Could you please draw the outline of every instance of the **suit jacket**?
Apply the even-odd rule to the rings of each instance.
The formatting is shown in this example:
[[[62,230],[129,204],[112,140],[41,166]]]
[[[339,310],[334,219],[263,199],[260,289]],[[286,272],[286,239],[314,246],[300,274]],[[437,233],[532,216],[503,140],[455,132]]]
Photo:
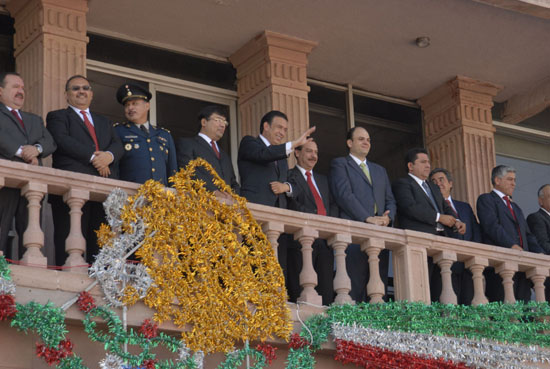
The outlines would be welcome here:
[[[260,137],[245,136],[241,141],[238,154],[238,165],[241,178],[241,196],[245,197],[248,201],[270,206],[275,206],[278,199],[278,207],[283,208],[287,208],[287,200],[285,194],[276,195],[271,191],[270,182],[276,181],[283,182],[287,182],[288,165],[285,144],[266,146]]]
[[[58,146],[58,150],[54,153],[52,166],[55,168],[93,175],[100,175],[90,161],[90,159],[96,150],[95,144],[87,127],[82,119],[71,107],[67,108],[49,112],[46,119],[47,123],[47,128],[54,138]],[[90,112],[92,119],[99,147],[99,151],[108,151],[112,153],[115,158],[109,167],[111,172],[110,178],[118,178],[118,162],[121,158],[123,154],[123,148],[110,120],[108,118]]]
[[[514,244],[520,245],[519,236],[517,230],[517,225],[519,226],[523,243],[527,243],[529,252],[543,252],[539,246],[536,239],[530,231],[521,209],[518,205],[513,202],[511,204],[517,219],[517,224],[505,203],[493,190],[489,193],[483,194],[478,197],[477,204],[477,210],[483,235],[483,243],[510,248]]]
[[[482,243],[482,238],[481,229],[471,207],[468,203],[456,200],[451,198],[452,203],[456,209],[459,218],[462,222],[466,224],[466,232],[463,236],[455,232],[454,235],[459,239],[469,241],[477,242]]]
[[[18,110],[21,116],[25,126],[24,130],[20,123],[13,115],[4,104],[0,103],[0,158],[15,161],[24,162],[22,158],[15,156],[20,146],[38,144],[42,146],[43,152],[39,155],[39,159],[47,156],[54,152],[56,148],[54,140],[44,125],[42,118],[34,114],[25,112]]]
[[[529,228],[536,238],[540,247],[542,248],[545,254],[550,255],[550,217],[544,210],[540,209],[536,212],[531,214],[527,217],[527,221]]]
[[[300,170],[296,167],[288,171],[288,181],[292,186],[293,190],[293,194],[288,203],[288,208],[292,210],[308,213],[317,214],[317,206],[313,194],[310,189]],[[316,172],[312,171],[315,182],[319,190],[327,215],[328,216],[338,217],[338,209],[336,204],[329,189],[329,185],[327,177]]]
[[[405,229],[409,229],[433,234],[437,234],[436,227],[436,221],[437,213],[454,216],[452,208],[445,202],[438,186],[434,184],[430,181],[426,181],[433,195],[438,208],[435,209],[426,193],[410,175],[408,175],[397,180],[393,183],[392,187],[397,203],[397,218],[399,227]],[[445,232],[448,237],[453,235],[452,229],[444,226]]]
[[[179,168],[185,168],[190,161],[200,157],[208,162],[222,179],[228,184],[237,195],[240,191],[240,187],[237,181],[231,159],[226,153],[220,150],[220,159],[217,158],[212,148],[200,135],[190,138],[181,138],[176,141],[177,163]],[[211,174],[202,167],[197,167],[195,173],[197,178],[204,181],[206,188],[210,191],[218,190],[218,187],[213,184],[213,178]]]
[[[390,210],[389,217],[394,220],[396,213],[396,204],[394,196],[391,189],[390,182],[385,169],[381,166],[372,162],[367,162],[372,181],[372,186],[363,171],[349,155],[348,156],[333,159],[331,163],[330,180],[330,186],[336,202],[340,210],[340,217],[346,219],[354,220],[364,222],[367,217],[377,215],[382,215],[386,210]],[[374,214],[375,202],[377,207],[378,213]]]

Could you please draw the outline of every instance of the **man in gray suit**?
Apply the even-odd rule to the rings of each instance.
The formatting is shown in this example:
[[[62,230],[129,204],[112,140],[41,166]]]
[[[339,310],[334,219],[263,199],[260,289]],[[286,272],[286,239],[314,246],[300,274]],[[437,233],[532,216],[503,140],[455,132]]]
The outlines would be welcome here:
[[[349,156],[337,158],[331,162],[330,187],[340,211],[341,218],[374,224],[381,226],[389,226],[393,220],[396,213],[396,205],[386,171],[382,166],[366,160],[371,147],[370,135],[367,130],[362,127],[355,127],[349,130],[346,143],[349,149]],[[369,279],[368,256],[360,250],[360,245],[352,244],[347,247],[346,267],[351,280],[351,287],[350,296],[357,302],[367,301],[366,286]],[[389,254],[387,250],[383,250],[380,255],[380,275],[386,287],[388,268]]]
[[[19,74],[12,72],[0,73],[0,158],[8,160],[23,162],[33,165],[40,165],[42,158],[51,154],[56,148],[55,142],[43,124],[42,118],[33,114],[21,111],[25,97],[24,83]],[[16,220],[16,230],[19,236],[20,243],[19,254],[22,255],[22,237],[27,225],[28,220],[26,199],[21,196],[19,189],[5,187],[0,190],[0,249],[8,258],[12,258],[11,250],[8,246],[8,235],[14,216]]]

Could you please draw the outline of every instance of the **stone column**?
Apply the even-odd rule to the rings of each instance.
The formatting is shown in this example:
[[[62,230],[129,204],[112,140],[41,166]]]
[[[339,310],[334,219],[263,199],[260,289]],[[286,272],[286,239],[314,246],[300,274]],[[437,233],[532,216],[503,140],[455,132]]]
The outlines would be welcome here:
[[[280,235],[284,232],[284,224],[275,222],[267,222],[262,225],[262,230],[265,234],[272,247],[274,254],[274,256],[277,260],[278,256],[278,239]]]
[[[299,298],[298,299],[299,302],[306,302],[318,305],[322,305],[322,298],[315,289],[318,283],[318,278],[313,266],[312,253],[313,252],[312,245],[315,240],[318,236],[318,231],[311,228],[303,228],[294,234],[294,238],[300,241],[303,262],[302,265],[302,269],[299,276],[300,285],[303,289]]]
[[[64,86],[67,78],[75,74],[86,74],[86,47],[88,40],[86,33],[86,14],[88,10],[87,0],[13,0],[7,2],[7,8],[15,21],[14,25],[15,29],[14,45],[17,70],[24,80],[26,89],[26,98],[24,110],[43,116],[48,112],[66,106],[64,95]]]
[[[335,298],[335,303],[340,304],[350,303],[354,305],[354,303],[349,294],[351,287],[351,282],[347,272],[346,263],[346,255],[345,250],[351,242],[351,234],[336,234],[327,241],[330,246],[334,249],[336,272],[334,280],[334,289],[337,294]]]
[[[451,269],[452,265],[457,259],[456,253],[451,251],[443,251],[433,256],[433,261],[438,264],[441,270],[442,285],[442,289],[439,301],[444,304],[457,304],[457,297],[453,289],[452,282],[452,273]]]
[[[483,272],[485,267],[489,266],[488,259],[476,256],[475,256],[465,261],[465,266],[472,272],[473,278],[474,292],[474,296],[472,301],[472,305],[476,305],[485,304],[489,302],[485,295],[484,288],[484,279]]]
[[[23,244],[26,250],[21,260],[21,264],[26,264],[34,266],[38,266],[47,267],[47,259],[42,253],[41,249],[44,245],[44,234],[40,225],[40,215],[41,201],[47,192],[47,185],[42,183],[33,182],[29,182],[21,189],[21,193],[28,201],[28,223],[27,228],[23,234]]]
[[[454,185],[453,196],[469,203],[475,208],[477,197],[481,194],[491,190],[490,173],[495,164],[494,127],[492,123],[491,109],[493,105],[493,98],[502,87],[493,84],[465,77],[458,76],[418,100],[424,114],[424,127],[425,143],[431,158],[432,168],[443,167],[451,171],[454,178]]]
[[[86,251],[86,241],[82,233],[81,224],[82,208],[89,199],[89,191],[71,189],[63,195],[63,200],[66,202],[70,209],[70,231],[65,243],[65,250],[68,255],[64,266],[70,268],[66,271],[81,273],[87,273],[87,267],[79,268],[73,268],[77,266],[85,266],[87,264],[83,256]]]
[[[504,297],[504,302],[507,303],[512,304],[516,302],[513,285],[514,284],[513,279],[516,271],[518,271],[518,267],[517,263],[509,262],[502,262],[495,268],[495,272],[499,274],[503,280],[503,287],[505,296]]]
[[[371,238],[361,243],[361,250],[368,255],[369,273],[369,280],[367,284],[367,294],[370,298],[370,303],[384,303],[383,299],[385,291],[383,282],[380,277],[379,266],[379,254],[385,247],[385,241],[382,239],[377,239]]]
[[[427,252],[426,250],[428,246],[425,238],[417,238],[414,231],[404,230],[407,235],[407,243],[392,250],[393,261],[395,296],[395,301],[400,301],[404,300],[414,302],[423,302],[427,304],[431,303],[429,284],[429,278],[427,258]]]
[[[310,89],[307,84],[307,56],[318,43],[268,31],[264,31],[236,51],[229,59],[237,71],[237,82],[241,131],[241,135],[259,135],[260,118],[270,110],[279,110],[287,114],[289,121],[288,139],[293,139],[309,127],[308,99],[307,95]]]
[[[537,268],[532,268],[527,271],[526,276],[533,282],[534,286],[536,301],[538,302],[542,302],[546,301],[545,294],[545,288],[544,284],[545,280],[548,276],[548,269],[544,268],[536,267]]]

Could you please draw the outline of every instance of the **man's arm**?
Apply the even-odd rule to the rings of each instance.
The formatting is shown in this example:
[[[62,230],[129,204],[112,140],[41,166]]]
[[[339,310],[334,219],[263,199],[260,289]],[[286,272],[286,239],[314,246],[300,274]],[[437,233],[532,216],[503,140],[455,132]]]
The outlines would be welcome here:
[[[272,145],[268,147],[257,139],[251,136],[245,136],[242,140],[239,149],[239,160],[244,160],[259,163],[263,165],[279,160],[287,158],[286,149],[286,144]]]
[[[57,144],[57,150],[74,159],[84,163],[89,163],[95,151],[93,147],[85,145],[79,140],[71,136],[69,130],[69,118],[64,110],[61,110],[48,113],[46,120],[47,124],[47,128],[53,138]]]
[[[41,134],[39,139],[32,143],[33,145],[38,144],[42,147],[42,153],[39,154],[40,157],[47,157],[55,151],[57,147],[56,143],[54,139],[48,130],[47,130],[41,117],[37,116],[39,123],[40,130]]]
[[[536,238],[540,247],[542,248],[545,254],[550,254],[550,230],[546,226],[543,218],[537,213],[532,213],[527,218],[527,222],[530,229],[533,234]]]
[[[411,183],[405,178],[401,178],[393,183],[392,189],[400,214],[406,218],[413,219],[419,222],[431,225],[435,227],[437,214],[436,210],[426,203],[417,201],[414,192],[413,186],[417,186],[416,183]]]
[[[332,160],[329,179],[330,189],[338,206],[355,220],[360,221],[364,221],[373,214],[363,207],[352,191],[347,165],[345,158],[337,158]]]

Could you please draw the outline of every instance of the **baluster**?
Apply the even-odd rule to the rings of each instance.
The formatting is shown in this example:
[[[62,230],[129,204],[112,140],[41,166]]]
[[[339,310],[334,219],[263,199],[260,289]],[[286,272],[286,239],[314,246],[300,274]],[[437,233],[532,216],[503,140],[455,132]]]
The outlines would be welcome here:
[[[369,266],[369,281],[367,285],[367,293],[370,298],[370,303],[384,303],[383,297],[385,292],[383,283],[380,277],[379,264],[379,254],[385,247],[385,241],[382,239],[375,239],[371,238],[361,243],[361,250],[367,253]]]
[[[484,269],[488,266],[488,259],[483,258],[475,256],[471,258],[466,261],[465,266],[471,271],[473,276],[474,292],[474,296],[472,300],[472,305],[476,305],[485,304],[489,302],[485,295],[484,290],[484,278],[483,273]]]
[[[335,253],[336,274],[334,280],[334,288],[337,294],[334,301],[339,304],[349,303],[354,304],[354,303],[349,295],[349,291],[351,290],[351,284],[346,267],[346,255],[345,250],[351,242],[351,234],[336,234],[327,241],[330,246],[334,249]]]
[[[514,297],[513,278],[515,273],[518,269],[518,265],[516,263],[508,262],[502,262],[495,268],[495,272],[499,274],[503,280],[504,295],[504,302],[512,304],[516,302],[515,295]]]
[[[262,225],[262,229],[271,245],[274,252],[275,258],[278,258],[278,239],[280,234],[284,232],[284,224],[275,222],[267,222]]]
[[[441,270],[442,285],[442,289],[440,297],[440,302],[444,304],[457,304],[457,297],[453,289],[452,284],[452,274],[451,267],[453,263],[457,260],[456,253],[449,251],[443,251],[433,256],[433,261],[437,263]]]
[[[47,191],[47,185],[42,183],[29,182],[21,189],[21,194],[25,196],[28,201],[28,224],[23,236],[23,244],[26,250],[21,260],[21,264],[30,264],[34,266],[47,267],[47,259],[43,254],[41,249],[44,245],[44,234],[40,225],[40,215],[41,201]]]
[[[548,269],[537,267],[528,270],[526,274],[527,278],[531,279],[534,285],[535,295],[537,302],[546,302],[545,292],[545,288],[544,284],[545,280],[548,276]]]
[[[322,298],[315,289],[318,283],[317,275],[313,267],[312,252],[313,252],[312,245],[314,241],[318,236],[318,231],[311,228],[303,228],[295,234],[295,239],[298,239],[301,245],[301,249],[303,261],[302,269],[299,276],[300,284],[303,289],[299,298],[298,301],[311,303],[318,305],[322,305]]]
[[[83,266],[87,264],[83,256],[86,250],[86,241],[82,233],[81,222],[82,212],[82,208],[89,198],[89,191],[71,189],[63,195],[63,200],[66,202],[70,209],[70,229],[69,234],[65,242],[65,250],[68,256],[64,265],[66,267],[74,267],[65,270],[72,272],[87,273],[87,267],[77,268],[73,268],[76,266]]]

